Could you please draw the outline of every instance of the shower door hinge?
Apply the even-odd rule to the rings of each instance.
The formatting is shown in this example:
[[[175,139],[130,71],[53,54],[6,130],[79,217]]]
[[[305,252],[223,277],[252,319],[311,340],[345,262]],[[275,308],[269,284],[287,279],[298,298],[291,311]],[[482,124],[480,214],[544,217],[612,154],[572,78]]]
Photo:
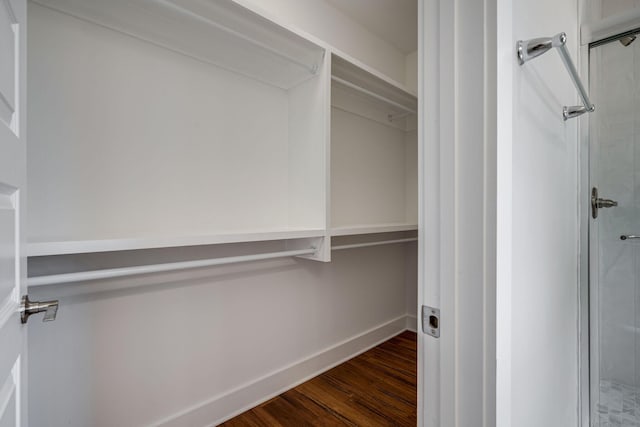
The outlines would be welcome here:
[[[613,200],[609,199],[600,198],[598,194],[598,189],[593,186],[591,196],[591,203],[592,217],[597,220],[598,214],[598,210],[604,208],[610,208],[618,206],[618,202]]]
[[[422,305],[422,326],[423,332],[433,337],[438,338],[440,337],[440,309]]]

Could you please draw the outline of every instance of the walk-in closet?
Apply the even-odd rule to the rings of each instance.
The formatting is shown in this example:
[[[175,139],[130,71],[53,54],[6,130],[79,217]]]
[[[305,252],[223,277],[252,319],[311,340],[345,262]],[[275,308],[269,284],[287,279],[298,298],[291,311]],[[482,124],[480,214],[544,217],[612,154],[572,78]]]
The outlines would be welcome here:
[[[29,321],[29,417],[31,426],[195,426],[221,423],[368,350],[403,357],[408,391],[402,395],[403,422],[415,423],[415,343],[417,296],[418,182],[417,1],[383,2],[387,8],[361,17],[365,3],[320,0],[304,5],[294,1],[274,2],[219,0],[33,0],[27,2],[27,178],[25,227],[29,296],[32,301],[58,301],[56,321],[44,322],[35,314]],[[395,348],[383,343],[402,333]]]

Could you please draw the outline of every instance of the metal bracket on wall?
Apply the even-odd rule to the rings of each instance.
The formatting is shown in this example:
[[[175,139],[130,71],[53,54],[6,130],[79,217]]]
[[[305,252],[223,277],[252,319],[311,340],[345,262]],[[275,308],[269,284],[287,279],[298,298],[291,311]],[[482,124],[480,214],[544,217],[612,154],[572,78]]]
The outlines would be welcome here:
[[[566,44],[567,37],[565,33],[560,33],[552,37],[537,38],[524,41],[520,39],[517,43],[517,56],[519,64],[523,65],[528,61],[541,55],[553,48],[557,48],[561,58],[581,98],[583,105],[579,106],[565,106],[563,109],[563,117],[565,121],[571,118],[577,117],[585,113],[594,111],[595,107],[591,102],[583,85],[567,49]]]
[[[30,301],[28,295],[24,295],[21,301],[20,311],[21,313],[21,323],[25,325],[31,315],[43,312],[45,313],[43,320],[43,322],[48,322],[56,319],[59,304],[59,300],[45,301],[40,302],[38,301]]]
[[[440,338],[440,309],[422,305],[422,328],[424,333],[436,338]]]

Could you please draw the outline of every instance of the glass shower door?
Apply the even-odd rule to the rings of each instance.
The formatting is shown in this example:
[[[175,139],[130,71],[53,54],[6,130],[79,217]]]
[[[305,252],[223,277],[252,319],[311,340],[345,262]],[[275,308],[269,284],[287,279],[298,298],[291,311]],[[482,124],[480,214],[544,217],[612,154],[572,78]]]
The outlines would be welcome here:
[[[590,184],[598,191],[597,218],[592,217],[590,225],[590,320],[591,426],[640,426],[640,110],[640,41],[630,37],[609,41],[590,48],[590,81],[591,97],[597,109],[590,117]]]

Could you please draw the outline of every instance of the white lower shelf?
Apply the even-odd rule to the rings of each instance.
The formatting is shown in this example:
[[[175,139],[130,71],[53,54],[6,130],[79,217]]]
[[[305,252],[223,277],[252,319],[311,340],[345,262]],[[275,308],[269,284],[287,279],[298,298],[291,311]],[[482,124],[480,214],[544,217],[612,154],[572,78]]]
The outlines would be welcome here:
[[[27,257],[58,255],[88,253],[173,247],[223,244],[295,239],[322,237],[326,234],[324,229],[281,229],[279,230],[260,230],[248,232],[205,235],[129,238],[101,240],[58,241],[48,242],[32,242],[27,244]]]
[[[418,224],[400,223],[394,223],[392,224],[375,224],[355,225],[335,227],[331,229],[330,234],[332,236],[343,236],[365,234],[386,233],[418,230]]]

